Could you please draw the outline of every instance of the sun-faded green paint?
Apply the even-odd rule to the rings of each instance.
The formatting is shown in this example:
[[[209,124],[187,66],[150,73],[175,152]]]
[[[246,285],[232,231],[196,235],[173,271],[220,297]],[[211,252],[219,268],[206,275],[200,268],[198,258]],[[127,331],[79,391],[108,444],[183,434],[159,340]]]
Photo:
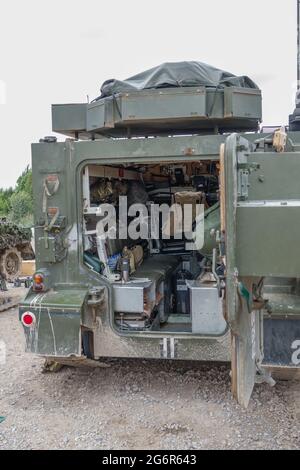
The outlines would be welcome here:
[[[82,307],[86,299],[87,293],[87,288],[83,288],[80,286],[73,285],[72,288],[68,288],[61,286],[57,286],[55,290],[53,289],[47,292],[39,294],[30,290],[30,291],[23,303],[23,308],[29,308],[33,304],[38,304],[39,306],[52,308],[59,309],[63,309],[66,304],[70,309],[81,310]]]
[[[20,307],[19,312],[20,319],[25,312],[29,311],[35,315],[36,321],[32,328],[24,327],[24,331],[26,340],[26,351],[46,356],[60,356],[81,355],[81,320],[87,296],[87,290],[74,285],[72,289],[64,288],[54,287],[48,292],[39,294],[31,290]]]
[[[254,386],[256,374],[262,365],[263,357],[263,340],[262,317],[263,311],[274,318],[284,315],[286,319],[297,319],[296,315],[299,311],[300,299],[300,290],[295,289],[294,295],[286,294],[282,291],[275,300],[268,301],[267,297],[256,299],[260,307],[255,308],[252,298],[250,303],[240,289],[241,283],[249,293],[256,293],[255,287],[263,277],[279,278],[278,286],[286,278],[300,278],[300,252],[299,245],[300,215],[300,187],[299,183],[300,165],[300,151],[295,144],[293,152],[276,153],[271,147],[263,153],[255,152],[256,148],[244,137],[234,134],[227,138],[225,149],[225,172],[226,228],[225,232],[226,242],[226,309],[227,317],[232,333],[233,392],[240,403],[247,406]],[[268,347],[276,348],[276,344]]]
[[[206,361],[228,361],[233,358],[232,368],[234,393],[240,403],[247,405],[263,355],[262,310],[264,305],[269,316],[281,314],[287,304],[294,317],[299,305],[299,297],[296,292],[289,298],[283,293],[279,302],[267,304],[262,296],[255,298],[261,276],[300,278],[298,263],[300,252],[297,236],[299,232],[299,215],[300,133],[289,133],[285,152],[277,154],[272,146],[272,136],[253,132],[240,135],[235,132],[257,131],[261,116],[261,91],[232,88],[223,90],[197,87],[186,89],[165,89],[122,94],[92,103],[67,105],[54,105],[52,109],[53,130],[76,138],[60,142],[45,141],[32,145],[32,155],[36,253],[37,271],[44,275],[46,292],[39,294],[31,290],[20,307],[20,318],[27,310],[35,315],[34,328],[24,327],[27,350],[48,357],[62,358],[82,355],[82,342],[87,330],[93,334],[93,357],[131,357],[160,358],[162,341],[171,338],[176,340],[177,358]],[[225,193],[226,231],[220,234],[219,211],[211,210],[205,241],[210,250],[219,247],[210,236],[211,228],[222,245],[226,262],[224,303],[230,331],[219,338],[202,337],[188,333],[158,331],[122,332],[116,330],[113,318],[113,303],[112,286],[107,279],[101,276],[84,264],[83,241],[83,201],[82,172],[87,164],[138,164],[172,162],[219,161],[220,145],[225,143]],[[150,135],[156,138],[135,139],[130,137]],[[111,140],[110,136],[127,138]]]
[[[82,235],[82,191],[81,170],[87,163],[136,162],[172,161],[179,159],[187,161],[204,160],[217,160],[220,144],[225,141],[225,136],[207,136],[203,137],[180,137],[137,140],[113,141],[109,139],[83,142],[69,141],[62,143],[45,143],[33,144],[32,149],[35,225],[37,269],[47,269],[51,282],[51,288],[55,290],[59,288],[68,292],[79,285],[86,289],[87,294],[92,288],[103,286],[106,294],[106,314],[101,317],[101,329],[93,322],[89,308],[84,306],[81,316],[81,325],[93,329],[100,338],[97,355],[129,357],[160,357],[160,342],[162,336],[173,336],[165,333],[148,335],[136,333],[131,337],[118,334],[113,328],[111,318],[112,293],[110,284],[94,272],[86,267],[83,262]],[[48,233],[47,237],[60,236],[66,249],[65,257],[60,261],[49,262],[49,249],[51,242],[46,248],[45,239],[43,206],[44,182],[47,175],[57,175],[60,181],[59,190],[48,201],[48,207],[59,207],[60,215],[65,217],[65,227],[58,233]],[[182,359],[229,360],[228,349],[228,336],[219,341],[204,340],[201,344],[198,339],[182,334],[182,340],[178,348],[178,354]],[[32,294],[29,295],[21,307],[21,312],[28,308],[32,300]],[[60,308],[68,308],[71,300],[66,296]],[[54,347],[51,337],[47,334],[48,352]],[[39,354],[44,354],[45,349],[39,341],[36,351]],[[192,156],[186,155],[186,149],[194,151]],[[72,353],[77,354],[77,347]],[[66,330],[66,342],[68,334]]]
[[[54,291],[61,289],[54,303],[54,297],[46,297],[42,304],[52,309],[75,308],[85,319],[81,324],[97,329],[90,318],[89,310],[80,303],[72,299],[79,285],[86,296],[92,288],[102,286],[106,293],[106,313],[101,319],[106,338],[105,347],[99,349],[99,354],[148,357],[160,357],[159,347],[160,333],[150,334],[136,333],[130,338],[118,334],[114,331],[111,321],[111,287],[105,278],[101,278],[83,264],[82,231],[82,201],[81,170],[87,163],[139,163],[181,160],[187,161],[204,160],[218,160],[220,146],[228,137],[223,135],[210,136],[162,137],[154,139],[120,140],[103,139],[94,141],[68,141],[61,143],[45,143],[33,144],[32,149],[33,166],[34,204],[36,231],[37,269],[48,269],[51,280],[51,286]],[[65,248],[65,255],[60,261],[50,262],[48,250],[51,244],[45,245],[45,216],[43,209],[44,180],[49,175],[57,175],[60,182],[59,189],[48,201],[49,207],[58,207],[60,215],[64,217],[65,222],[61,229],[56,229],[54,233],[48,233],[46,237],[59,237]],[[249,153],[249,162],[259,161],[264,164],[265,182],[255,181],[260,172],[251,174],[249,193],[252,199],[263,197],[262,186],[266,187],[266,195],[270,192],[272,174],[268,174],[269,159],[275,162],[281,162],[286,158],[288,166],[294,170],[297,163],[297,154],[281,155],[272,153],[256,154]],[[222,355],[226,361],[229,355],[225,353],[225,347],[213,341],[182,335],[182,344],[181,359],[220,359]],[[240,267],[238,261],[233,261],[233,267],[245,269],[239,248],[239,241],[235,241],[236,235],[234,231],[227,247],[227,257],[233,251],[235,260],[241,259]],[[236,286],[234,276],[231,282],[228,274],[228,295],[236,296]],[[203,344],[216,344],[215,353],[206,356]],[[278,195],[283,197],[283,190],[278,178],[274,192],[274,199]],[[228,227],[234,226],[232,222],[236,216],[231,211],[230,203],[228,203]],[[31,306],[32,292],[22,304],[21,311]],[[250,259],[254,254],[255,244],[251,243],[246,250]],[[230,142],[235,138],[231,137],[227,140],[226,148],[233,151],[235,145]],[[251,276],[257,274],[252,266],[242,274]],[[252,141],[265,136],[252,134],[244,137]],[[300,134],[290,135],[294,142],[300,142]],[[258,234],[256,242],[265,247],[265,242]],[[295,187],[290,185],[291,196],[296,197]],[[234,187],[235,183],[228,181],[227,188]],[[234,310],[229,309],[228,315],[234,315]],[[106,346],[109,337],[111,346]],[[37,353],[42,353],[42,349],[37,349]],[[51,345],[51,337],[47,336]],[[243,235],[239,232],[238,239]]]
[[[183,130],[197,133],[202,130],[206,133],[213,132],[217,129],[229,132],[234,130],[239,131],[257,131],[262,118],[262,98],[261,91],[257,89],[230,87],[224,89],[200,87],[192,87],[151,89],[142,91],[122,93],[90,103],[82,104],[60,104],[52,106],[52,127],[53,131],[74,137],[87,138],[93,136],[100,137],[104,135],[119,137],[139,135],[143,136],[157,134],[184,134]]]

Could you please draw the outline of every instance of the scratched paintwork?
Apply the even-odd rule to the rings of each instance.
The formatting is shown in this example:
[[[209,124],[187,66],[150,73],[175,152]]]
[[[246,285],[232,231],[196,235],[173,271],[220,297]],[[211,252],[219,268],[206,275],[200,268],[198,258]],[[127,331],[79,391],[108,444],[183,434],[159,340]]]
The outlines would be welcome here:
[[[81,340],[80,335],[81,331],[80,327],[82,311],[86,297],[87,291],[83,289],[57,289],[53,289],[47,293],[37,294],[31,291],[22,304],[19,311],[20,319],[26,310],[34,313],[36,321],[33,327],[24,327],[24,331],[26,340],[26,350],[38,354],[52,356],[60,356],[81,355]]]
[[[230,333],[217,340],[186,335],[155,332],[150,334],[141,332],[130,336],[116,332],[112,324],[112,290],[109,283],[83,264],[82,231],[82,199],[81,172],[86,164],[130,163],[134,162],[145,163],[180,160],[192,161],[199,160],[218,160],[220,145],[226,141],[226,136],[211,136],[182,137],[113,141],[109,139],[82,142],[70,141],[49,144],[41,143],[32,145],[35,225],[36,226],[37,268],[49,270],[50,291],[42,299],[30,291],[20,308],[20,314],[31,307],[36,314],[39,324],[37,333],[25,331],[27,346],[30,351],[46,356],[64,357],[72,354],[81,355],[80,336],[83,326],[94,332],[94,350],[96,359],[102,356],[135,357],[161,358],[161,343],[164,337],[173,337],[176,342],[176,357],[183,359],[218,361],[230,361]],[[50,174],[59,176],[60,187],[49,203],[53,207],[59,207],[61,215],[65,217],[65,225],[60,234],[66,251],[65,255],[61,261],[53,263],[46,261],[42,205],[43,184],[45,177]],[[228,237],[227,250],[234,256],[230,265],[231,283],[228,284],[228,302],[227,311],[228,319],[236,336],[248,335],[251,323],[240,322],[238,316],[242,314],[237,308],[235,269],[238,260],[234,241],[234,237]],[[95,316],[86,303],[90,289],[101,286],[105,291],[105,301]],[[247,379],[240,387],[250,387],[252,379],[253,367],[248,367],[245,363],[239,374]],[[262,185],[256,183],[248,190],[251,198],[262,198]],[[300,133],[293,133],[288,136],[293,141],[294,151],[299,151]],[[231,213],[230,201],[227,209],[228,227],[234,227],[236,214]],[[244,282],[255,272],[247,272],[247,265],[243,263]],[[252,134],[245,137],[252,142],[265,136]],[[227,153],[234,150],[234,144],[227,140]],[[247,342],[244,357],[248,354],[253,344]],[[269,192],[270,182],[268,177],[265,187]],[[250,160],[255,161],[255,154],[250,153]],[[257,242],[265,243],[257,234]],[[296,162],[294,152],[292,156],[293,166]],[[192,149],[192,155],[187,154],[186,149]],[[262,155],[260,159],[265,161],[268,155]],[[70,198],[70,187],[74,189]],[[246,377],[250,369],[252,374]],[[226,185],[230,187],[230,179]],[[242,394],[247,396],[245,389]]]

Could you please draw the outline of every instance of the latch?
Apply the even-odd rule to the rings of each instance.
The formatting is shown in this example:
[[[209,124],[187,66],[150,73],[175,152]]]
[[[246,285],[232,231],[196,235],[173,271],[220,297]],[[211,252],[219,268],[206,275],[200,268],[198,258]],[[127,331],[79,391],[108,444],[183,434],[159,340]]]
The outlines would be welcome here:
[[[102,288],[92,288],[89,292],[89,298],[87,302],[89,306],[94,307],[96,307],[102,304],[104,300],[104,289]]]
[[[97,315],[98,313],[98,317],[101,312],[101,307],[104,305],[105,301],[105,291],[103,287],[99,288],[95,287],[95,288],[90,289],[89,294],[88,301],[87,299],[87,304],[91,309],[93,317],[93,322],[97,324]]]
[[[240,162],[237,165],[238,175],[237,184],[238,196],[240,200],[244,200],[248,199],[249,193],[249,186],[250,188],[249,179],[249,175],[254,171],[256,171],[260,169],[260,165],[256,163]]]

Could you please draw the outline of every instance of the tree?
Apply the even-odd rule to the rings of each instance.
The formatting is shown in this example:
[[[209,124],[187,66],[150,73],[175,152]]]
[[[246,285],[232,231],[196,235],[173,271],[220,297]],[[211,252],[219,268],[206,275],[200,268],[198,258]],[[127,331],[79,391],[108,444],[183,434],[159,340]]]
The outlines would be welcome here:
[[[32,196],[25,191],[21,190],[17,192],[14,192],[10,199],[10,210],[9,215],[12,221],[18,224],[22,223],[22,220],[27,219],[29,215],[32,215],[33,207]]]
[[[0,216],[3,217],[8,215],[10,208],[10,199],[13,193],[13,190],[14,189],[10,188],[6,190],[0,189]]]
[[[32,180],[32,172],[28,165],[17,181],[15,189],[10,188],[6,190],[0,189],[0,217],[5,217],[18,224],[29,226],[33,224],[33,203]]]
[[[32,197],[32,170],[31,170],[28,165],[26,168],[19,178],[18,178],[15,190],[16,194],[17,193],[22,191],[28,194]]]

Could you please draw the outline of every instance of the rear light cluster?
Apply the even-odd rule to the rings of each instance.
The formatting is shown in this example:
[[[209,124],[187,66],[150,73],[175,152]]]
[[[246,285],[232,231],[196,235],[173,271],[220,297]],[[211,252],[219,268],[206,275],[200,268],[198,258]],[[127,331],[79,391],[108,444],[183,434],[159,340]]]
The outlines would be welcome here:
[[[33,290],[37,292],[41,292],[44,291],[45,288],[44,283],[44,277],[42,274],[38,273],[35,273],[33,277]]]
[[[21,320],[22,324],[26,327],[30,327],[34,326],[36,322],[36,318],[34,314],[31,312],[28,311],[22,314]]]

